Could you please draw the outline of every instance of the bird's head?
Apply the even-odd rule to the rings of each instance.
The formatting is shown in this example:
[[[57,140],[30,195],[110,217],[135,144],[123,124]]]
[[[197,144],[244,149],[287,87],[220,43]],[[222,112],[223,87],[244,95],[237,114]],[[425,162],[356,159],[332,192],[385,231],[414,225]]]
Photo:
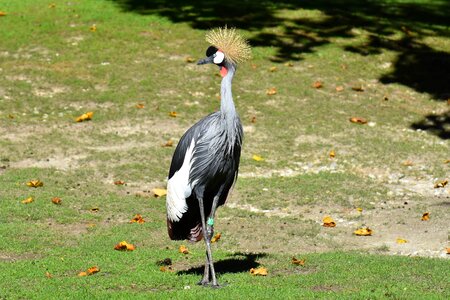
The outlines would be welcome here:
[[[228,73],[228,69],[246,60],[251,58],[251,49],[247,41],[243,37],[238,34],[234,28],[227,28],[226,26],[223,28],[219,28],[211,30],[206,34],[206,41],[212,45],[206,50],[206,58],[199,60],[197,64],[199,65],[211,63],[218,65],[220,69],[220,74],[224,77]]]

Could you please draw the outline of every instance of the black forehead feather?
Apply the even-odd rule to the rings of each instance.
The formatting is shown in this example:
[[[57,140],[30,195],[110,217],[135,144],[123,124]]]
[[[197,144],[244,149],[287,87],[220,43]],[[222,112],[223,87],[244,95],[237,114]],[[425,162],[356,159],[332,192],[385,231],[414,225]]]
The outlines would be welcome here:
[[[208,57],[212,55],[218,51],[219,50],[215,47],[214,46],[210,46],[206,51],[206,56]]]

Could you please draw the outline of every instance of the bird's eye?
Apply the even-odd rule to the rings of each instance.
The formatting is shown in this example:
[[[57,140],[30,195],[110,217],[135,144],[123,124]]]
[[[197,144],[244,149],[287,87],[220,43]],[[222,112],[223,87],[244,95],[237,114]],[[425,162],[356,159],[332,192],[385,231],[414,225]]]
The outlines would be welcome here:
[[[219,64],[223,62],[224,58],[224,53],[220,51],[218,51],[213,55],[214,59],[215,60],[213,60],[215,64]]]

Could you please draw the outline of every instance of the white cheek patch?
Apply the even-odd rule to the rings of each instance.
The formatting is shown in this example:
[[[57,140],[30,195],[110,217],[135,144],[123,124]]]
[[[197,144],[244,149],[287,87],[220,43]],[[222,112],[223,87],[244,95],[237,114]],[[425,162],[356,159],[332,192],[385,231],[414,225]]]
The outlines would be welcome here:
[[[219,64],[223,62],[224,58],[224,53],[220,51],[218,51],[215,53],[214,60],[213,60],[215,64]]]

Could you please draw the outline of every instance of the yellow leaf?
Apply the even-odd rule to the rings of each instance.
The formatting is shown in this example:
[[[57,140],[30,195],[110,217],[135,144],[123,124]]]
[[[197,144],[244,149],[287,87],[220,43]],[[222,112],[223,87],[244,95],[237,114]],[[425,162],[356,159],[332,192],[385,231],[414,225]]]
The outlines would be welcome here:
[[[138,214],[137,213],[134,217],[129,223],[136,223],[140,224],[145,223],[145,221],[142,216],[143,215]]]
[[[254,160],[260,162],[258,161],[262,161],[265,159],[258,155],[253,155],[252,158]]]
[[[52,274],[47,271],[46,271],[45,275],[47,278],[51,278],[54,276]]]
[[[446,249],[446,253],[449,254],[450,254],[450,247],[447,247]]]
[[[146,106],[142,103],[138,103],[137,105],[136,103],[136,108],[141,109],[142,109]]]
[[[363,92],[364,91],[364,87],[361,85],[354,85],[353,87],[352,85],[352,90],[360,92]]]
[[[55,3],[51,3],[47,6],[50,8],[55,8],[56,6],[56,4]]]
[[[317,81],[313,83],[312,86],[313,87],[317,89],[321,88],[323,87],[323,83],[321,81]]]
[[[61,203],[61,198],[57,197],[54,197],[51,199],[52,203],[53,203],[57,205],[61,205],[62,201]]]
[[[356,210],[361,213],[362,213],[363,209],[359,207],[357,207]]]
[[[360,228],[354,231],[354,234],[360,236],[371,236],[373,232],[370,228],[366,227],[361,227],[363,228]]]
[[[304,266],[306,261],[305,259],[298,259],[294,257],[292,257],[292,261],[291,259],[292,264],[297,265]]]
[[[275,66],[271,67],[269,70],[270,72],[274,72],[277,71],[277,67]]]
[[[95,32],[97,29],[96,24],[94,24],[90,26],[90,30],[91,32]]]
[[[336,225],[335,221],[329,216],[325,216],[323,219],[323,223],[322,226],[327,227],[335,227]]]
[[[184,245],[180,245],[179,250],[177,250],[181,253],[185,254],[189,254],[189,252],[188,248]]]
[[[424,212],[426,213],[423,213],[421,220],[424,221],[428,221],[430,218],[430,213],[428,212]]]
[[[396,241],[397,244],[401,244],[408,243],[408,241],[406,240],[401,238],[397,238]]]
[[[260,268],[252,268],[250,269],[250,273],[255,276],[257,275],[260,276],[267,276],[268,274],[268,273],[267,269],[263,267],[258,267]]]
[[[211,243],[214,243],[220,240],[221,236],[221,233],[217,233],[211,240]]]
[[[99,208],[98,207],[94,207],[89,210],[93,212],[98,212],[99,210]]]
[[[413,166],[414,164],[411,160],[407,160],[403,162],[402,165],[405,166]]]
[[[332,149],[329,153],[329,157],[332,158],[334,158],[336,155],[335,151],[333,150]]]
[[[173,146],[173,142],[170,138],[166,143],[161,146],[166,147],[172,147]]]
[[[93,119],[92,118],[94,113],[92,112],[89,112],[85,113],[75,119],[76,122],[81,122],[89,120]]]
[[[171,265],[167,266],[160,266],[160,271],[163,272],[174,272],[174,271]]]
[[[284,65],[287,67],[293,67],[294,66],[292,62],[286,62]]]
[[[450,163],[450,159],[448,159],[444,161],[444,164],[446,164]]]
[[[0,18],[1,16],[5,16],[8,14],[6,12],[0,11]]]
[[[189,56],[190,57],[186,57],[185,60],[185,62],[190,63],[196,62],[195,61],[195,59]]]
[[[34,188],[41,187],[43,186],[43,182],[40,181],[40,180],[32,180],[29,182],[25,184],[30,187],[36,187]]]
[[[266,94],[270,96],[277,94],[277,89],[275,87],[271,87],[273,88],[268,88],[270,89],[266,90]]]
[[[169,111],[169,116],[171,117],[175,117],[173,118],[177,117],[177,112],[173,111],[171,111],[170,113]]]
[[[167,194],[167,190],[163,188],[155,188],[153,189],[152,190],[152,191],[155,197],[161,197],[166,195]]]
[[[26,199],[21,201],[21,203],[26,204],[28,204],[34,201],[35,200],[31,197],[30,197]]]
[[[114,247],[115,250],[124,251],[133,251],[135,250],[135,246],[132,244],[127,243],[126,241],[123,241],[119,243]]]
[[[448,184],[448,180],[446,179],[444,180],[442,180],[438,182],[434,185],[434,188],[443,188]]]
[[[87,271],[87,274],[90,275],[94,274],[100,271],[100,269],[96,266],[92,266],[94,267],[90,267]]]
[[[88,275],[87,272],[83,271],[78,274],[78,276],[82,277],[83,276],[87,276]]]

